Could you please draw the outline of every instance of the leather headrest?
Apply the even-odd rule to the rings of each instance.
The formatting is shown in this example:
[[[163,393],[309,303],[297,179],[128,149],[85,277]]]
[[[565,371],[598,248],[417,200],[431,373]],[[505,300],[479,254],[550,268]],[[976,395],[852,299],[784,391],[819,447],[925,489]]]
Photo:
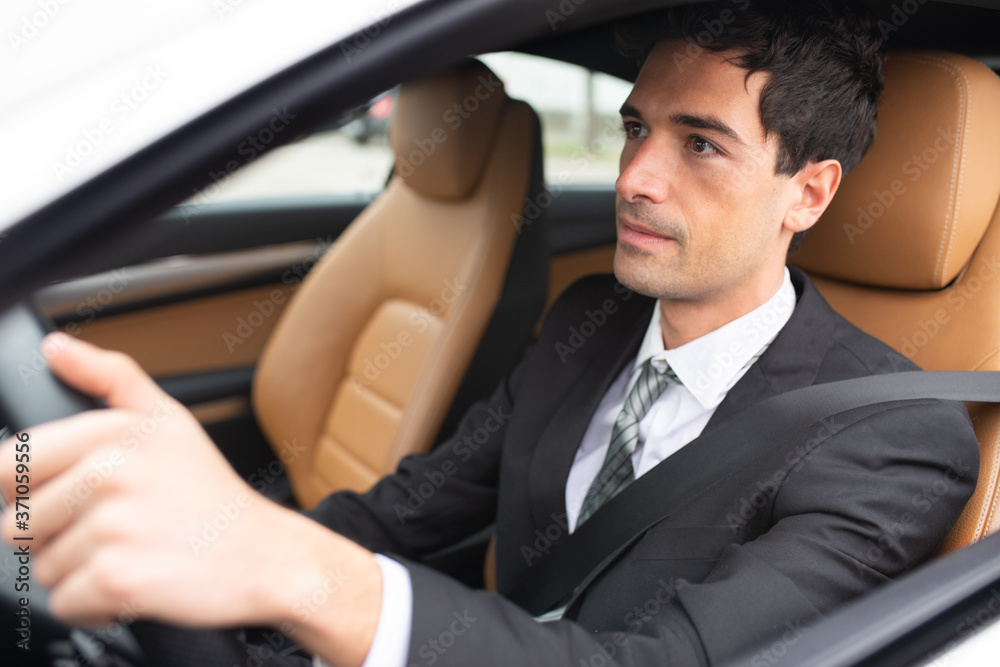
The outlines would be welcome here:
[[[456,68],[401,87],[390,132],[391,143],[396,156],[395,174],[404,179],[409,186],[428,196],[443,199],[462,199],[470,195],[482,174],[507,101],[503,83],[480,61],[470,60]]]
[[[950,283],[968,262],[990,222],[1000,198],[1000,79],[983,64],[963,56],[942,52],[912,51],[891,54],[886,61],[885,93],[878,112],[877,136],[869,154],[844,180],[829,208],[791,259],[794,264],[822,276],[878,287],[913,289],[938,289]]]

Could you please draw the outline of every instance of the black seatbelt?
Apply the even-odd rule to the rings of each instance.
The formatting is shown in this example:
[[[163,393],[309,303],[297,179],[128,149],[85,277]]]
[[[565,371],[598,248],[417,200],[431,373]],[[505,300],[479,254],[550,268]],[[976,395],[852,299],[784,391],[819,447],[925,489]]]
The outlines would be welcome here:
[[[649,529],[712,484],[750,463],[765,451],[800,437],[805,429],[845,411],[882,403],[923,399],[938,399],[975,402],[1000,402],[1000,371],[946,372],[910,371],[857,378],[810,386],[777,395],[745,409],[709,429],[669,458],[670,466],[657,465],[614,497],[576,530],[554,546],[545,557],[535,562],[516,590],[508,597],[536,616],[567,601],[575,589],[608,560],[614,558]]]

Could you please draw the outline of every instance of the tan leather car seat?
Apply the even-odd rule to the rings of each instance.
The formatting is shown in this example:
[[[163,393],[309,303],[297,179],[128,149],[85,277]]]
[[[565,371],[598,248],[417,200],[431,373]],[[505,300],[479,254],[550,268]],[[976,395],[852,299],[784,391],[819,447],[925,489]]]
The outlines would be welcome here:
[[[304,507],[312,507],[327,494],[338,489],[365,490],[395,467],[403,456],[429,449],[499,300],[533,183],[541,183],[537,117],[527,104],[507,98],[502,84],[481,62],[469,60],[459,68],[401,87],[389,136],[395,156],[394,175],[383,194],[359,215],[299,287],[264,350],[254,378],[253,405],[260,426],[287,469],[296,499]],[[538,286],[540,310],[545,290],[544,278]],[[524,321],[525,337],[537,312]]]
[[[859,327],[889,344],[927,370],[1000,370],[1000,79],[982,63],[951,53],[910,51],[891,54],[887,60],[885,96],[879,110],[877,138],[869,155],[844,181],[828,210],[790,261],[808,271],[832,306]],[[968,405],[982,449],[978,488],[941,550],[954,550],[984,537],[1000,525],[997,484],[1000,473],[1000,405],[972,404]]]

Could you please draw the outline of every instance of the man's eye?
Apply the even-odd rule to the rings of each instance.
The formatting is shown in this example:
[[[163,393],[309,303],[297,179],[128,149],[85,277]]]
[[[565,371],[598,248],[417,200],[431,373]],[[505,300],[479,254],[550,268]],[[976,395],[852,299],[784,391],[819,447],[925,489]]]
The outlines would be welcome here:
[[[695,136],[690,139],[690,145],[695,153],[706,155],[719,153],[718,147],[702,137]]]
[[[647,136],[647,133],[642,124],[634,121],[626,121],[623,124],[623,128],[627,139],[628,138],[638,138]]]

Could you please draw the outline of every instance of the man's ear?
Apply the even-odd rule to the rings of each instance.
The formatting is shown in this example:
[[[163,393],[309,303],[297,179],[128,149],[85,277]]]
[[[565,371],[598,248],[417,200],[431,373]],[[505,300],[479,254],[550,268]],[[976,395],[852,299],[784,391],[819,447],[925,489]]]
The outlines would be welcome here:
[[[783,223],[786,228],[795,233],[807,230],[815,224],[830,203],[840,184],[842,177],[842,168],[838,160],[830,159],[818,162],[810,162],[793,177],[790,184],[793,188],[793,202],[787,211]]]

